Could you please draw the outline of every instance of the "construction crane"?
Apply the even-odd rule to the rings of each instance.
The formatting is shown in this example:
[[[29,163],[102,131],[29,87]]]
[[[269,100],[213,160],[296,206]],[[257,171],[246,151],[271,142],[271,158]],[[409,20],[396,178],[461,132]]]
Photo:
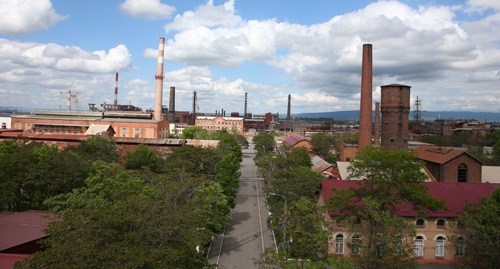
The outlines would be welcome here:
[[[82,134],[85,134],[87,130],[83,123],[83,119],[79,104],[77,94],[72,94],[71,90],[70,92],[69,90],[67,93],[67,111],[71,111],[71,101],[73,100],[76,110],[78,114],[78,119],[81,120],[81,128]],[[63,94],[63,92],[60,93]]]

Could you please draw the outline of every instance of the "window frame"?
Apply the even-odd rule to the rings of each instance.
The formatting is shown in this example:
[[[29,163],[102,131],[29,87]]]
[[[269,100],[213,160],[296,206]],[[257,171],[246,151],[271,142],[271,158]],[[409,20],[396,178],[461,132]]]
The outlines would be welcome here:
[[[439,258],[444,258],[445,243],[446,239],[444,236],[440,235],[436,237],[435,242],[435,256]]]
[[[424,241],[424,237],[421,235],[417,235],[414,240],[414,253],[416,257],[423,257],[424,255],[424,246],[425,248]]]
[[[335,254],[339,255],[343,255],[344,253],[344,242],[345,236],[342,234],[337,234],[335,237]]]
[[[455,256],[460,257],[464,257],[465,253],[465,238],[462,236],[458,236],[457,238],[455,252]]]
[[[418,218],[415,223],[416,227],[419,228],[425,228],[426,224],[426,223],[425,219],[421,218]],[[419,224],[419,221],[423,222],[421,223],[423,224]]]
[[[468,180],[468,166],[464,163],[462,163],[458,165],[457,170],[457,182],[467,182]]]

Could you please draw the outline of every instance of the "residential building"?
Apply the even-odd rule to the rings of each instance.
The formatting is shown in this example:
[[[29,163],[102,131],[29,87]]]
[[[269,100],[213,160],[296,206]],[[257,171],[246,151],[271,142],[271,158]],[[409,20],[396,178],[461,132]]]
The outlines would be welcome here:
[[[408,222],[413,223],[416,229],[416,236],[411,238],[406,237],[401,240],[411,240],[413,244],[415,253],[419,263],[458,263],[463,256],[467,248],[463,241],[460,240],[460,234],[457,234],[455,229],[457,217],[461,215],[465,206],[469,202],[475,202],[481,198],[490,196],[493,190],[500,187],[500,184],[468,183],[465,184],[456,182],[425,182],[429,195],[435,198],[445,201],[446,210],[442,210],[434,212],[428,212],[426,217],[419,216],[408,204],[396,206],[392,212],[398,216],[406,218]],[[333,208],[325,215],[330,226],[331,240],[328,245],[330,253],[345,256],[352,256],[360,250],[348,247],[348,243],[363,239],[359,234],[352,232],[352,225],[346,225],[335,220],[338,215]],[[325,205],[330,197],[335,194],[334,189],[342,189],[355,188],[359,187],[359,182],[351,181],[325,179],[322,183],[322,189],[318,204]],[[452,237],[458,238],[457,242],[451,241]]]

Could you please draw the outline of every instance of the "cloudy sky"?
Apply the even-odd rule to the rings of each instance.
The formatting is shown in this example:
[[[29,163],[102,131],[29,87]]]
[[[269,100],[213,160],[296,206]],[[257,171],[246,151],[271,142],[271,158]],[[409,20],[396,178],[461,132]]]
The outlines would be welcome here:
[[[292,113],[359,110],[362,44],[373,44],[373,101],[380,101],[380,85],[399,83],[411,86],[412,107],[417,96],[422,101],[422,110],[459,110],[500,112],[500,1],[486,0],[445,0],[357,1],[295,0],[281,1],[247,0],[71,0],[0,0],[0,106],[34,108],[66,109],[67,91],[76,92],[82,112],[88,109],[88,103],[114,103],[115,72],[119,72],[118,103],[135,105],[145,109],[154,108],[156,62],[159,38],[166,37],[165,54],[164,105],[169,105],[169,86],[176,86],[176,110],[192,111],[193,91],[197,92],[199,112],[212,112],[223,109],[228,112],[244,112],[244,95],[248,92],[248,111],[257,114],[268,112],[286,113],[288,94],[292,99]]]

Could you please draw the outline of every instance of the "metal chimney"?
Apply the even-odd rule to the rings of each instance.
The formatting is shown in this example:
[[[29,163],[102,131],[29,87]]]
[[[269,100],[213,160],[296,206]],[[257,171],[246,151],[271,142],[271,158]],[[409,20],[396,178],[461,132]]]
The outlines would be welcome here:
[[[360,112],[359,135],[358,146],[358,150],[366,146],[370,146],[372,143],[372,44],[364,44],[363,47],[362,65],[361,76],[361,89]]]
[[[291,117],[291,95],[288,95],[288,100],[287,111],[287,115],[286,120],[289,121],[290,121]]]
[[[175,88],[176,87],[172,86],[170,88],[169,108],[169,112],[168,120],[170,123],[174,123],[175,121]]]
[[[377,102],[375,104],[375,114],[374,133],[374,145],[380,145],[380,104],[381,103]]]
[[[243,116],[245,120],[247,117],[247,93],[245,93],[244,108],[244,114]]]
[[[115,93],[114,106],[116,110],[118,106],[118,72],[116,72],[115,79],[115,84],[114,95]]]
[[[161,37],[159,41],[158,58],[156,76],[155,74],[156,83],[155,102],[154,119],[157,120],[161,120],[162,118],[162,109],[163,87],[163,83],[164,75],[163,71],[164,63],[164,46],[165,38]]]

